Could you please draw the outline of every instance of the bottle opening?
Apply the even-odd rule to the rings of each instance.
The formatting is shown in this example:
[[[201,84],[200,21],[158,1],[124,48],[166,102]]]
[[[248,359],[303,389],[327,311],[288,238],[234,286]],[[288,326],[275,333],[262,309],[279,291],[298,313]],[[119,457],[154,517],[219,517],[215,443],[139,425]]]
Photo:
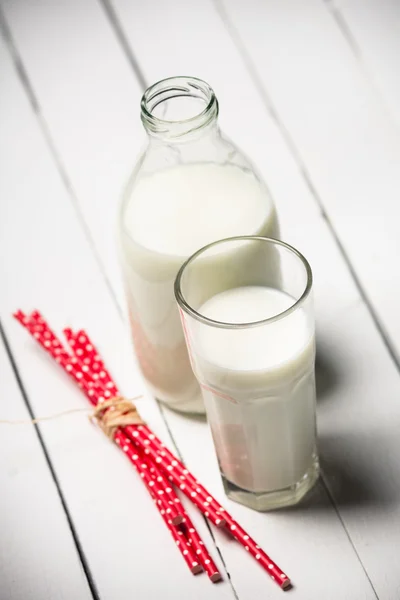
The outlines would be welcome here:
[[[206,126],[216,119],[218,114],[218,102],[212,89],[205,81],[192,77],[173,77],[161,81],[148,88],[142,97],[141,106],[141,117],[146,130],[155,135],[165,136],[173,138],[180,137]]]

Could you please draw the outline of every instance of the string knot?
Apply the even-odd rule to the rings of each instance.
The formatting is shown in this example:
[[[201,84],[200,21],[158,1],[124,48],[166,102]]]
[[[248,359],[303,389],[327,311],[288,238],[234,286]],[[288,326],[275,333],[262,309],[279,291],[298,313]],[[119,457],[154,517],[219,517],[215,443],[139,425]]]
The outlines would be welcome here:
[[[141,398],[141,396],[135,397],[131,401],[121,396],[116,396],[100,403],[96,406],[90,418],[99,426],[108,438],[113,440],[115,432],[118,427],[123,427],[129,425],[134,425],[145,424],[140,416],[133,401]]]

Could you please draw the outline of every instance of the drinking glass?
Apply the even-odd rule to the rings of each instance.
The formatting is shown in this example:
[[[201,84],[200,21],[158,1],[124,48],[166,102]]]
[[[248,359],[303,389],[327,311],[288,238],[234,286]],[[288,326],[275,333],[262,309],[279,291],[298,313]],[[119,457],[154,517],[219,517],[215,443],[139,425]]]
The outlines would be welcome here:
[[[316,444],[315,331],[312,298],[312,273],[308,262],[296,249],[281,241],[257,236],[240,236],[211,243],[192,255],[179,270],[175,283],[175,292],[192,367],[201,388],[226,494],[233,500],[260,511],[296,504],[309,490],[318,478],[319,468]]]

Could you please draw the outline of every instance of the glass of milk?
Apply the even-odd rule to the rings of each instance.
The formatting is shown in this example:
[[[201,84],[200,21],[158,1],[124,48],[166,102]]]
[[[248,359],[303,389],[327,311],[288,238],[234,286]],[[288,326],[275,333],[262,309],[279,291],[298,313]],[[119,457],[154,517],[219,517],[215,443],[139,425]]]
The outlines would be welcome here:
[[[240,236],[211,243],[191,256],[180,269],[175,284],[175,292],[193,370],[201,388],[226,493],[231,499],[261,511],[295,504],[308,492],[318,478],[319,467],[316,443],[316,402],[314,364],[315,360],[315,332],[312,299],[312,273],[307,260],[294,248],[280,241],[258,236]]]
[[[118,238],[133,342],[140,367],[149,388],[153,395],[176,410],[195,413],[204,413],[202,397],[191,367],[173,291],[175,277],[181,265],[194,251],[215,240],[236,235],[261,235],[278,238],[279,231],[275,208],[267,188],[247,158],[220,130],[218,123],[218,101],[211,87],[205,82],[193,77],[173,77],[154,84],[145,93],[141,102],[141,118],[147,134],[147,145],[136,163],[124,194],[119,217]]]

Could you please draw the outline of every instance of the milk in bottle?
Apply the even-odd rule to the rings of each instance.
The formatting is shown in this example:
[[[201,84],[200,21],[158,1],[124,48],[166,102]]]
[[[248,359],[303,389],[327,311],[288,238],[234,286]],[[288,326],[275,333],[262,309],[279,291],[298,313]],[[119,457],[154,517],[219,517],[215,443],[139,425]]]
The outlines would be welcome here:
[[[197,249],[215,240],[238,235],[253,234],[276,238],[279,234],[276,212],[269,192],[248,161],[233,144],[222,135],[217,124],[218,104],[212,89],[204,82],[190,77],[176,77],[159,82],[147,90],[142,100],[142,120],[148,135],[148,146],[139,160],[127,187],[121,207],[119,223],[119,241],[133,342],[140,367],[147,383],[154,396],[177,410],[198,413],[204,412],[200,391],[190,365],[181,323],[173,292],[174,279],[182,263]]]

